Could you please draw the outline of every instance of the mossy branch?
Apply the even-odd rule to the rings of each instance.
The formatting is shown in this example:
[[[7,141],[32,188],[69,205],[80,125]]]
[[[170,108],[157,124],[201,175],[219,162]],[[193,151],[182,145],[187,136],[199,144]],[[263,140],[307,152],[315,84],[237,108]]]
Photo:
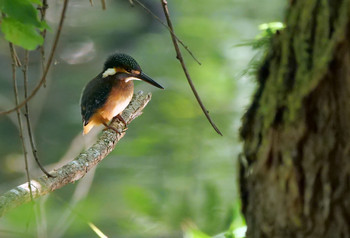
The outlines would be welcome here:
[[[118,134],[112,130],[105,130],[99,138],[96,143],[76,157],[74,160],[61,167],[50,172],[54,177],[43,176],[31,180],[31,186],[33,198],[37,198],[47,194],[68,184],[76,181],[83,177],[86,173],[104,159],[115,147],[117,143],[125,134],[125,125],[117,120],[113,120],[112,126],[123,132]],[[28,183],[25,183],[12,189],[0,196],[0,217],[12,209],[30,201],[31,201]],[[130,104],[123,112],[122,116],[127,124],[143,113],[141,112],[151,99],[151,94],[144,94],[141,92],[135,94]]]

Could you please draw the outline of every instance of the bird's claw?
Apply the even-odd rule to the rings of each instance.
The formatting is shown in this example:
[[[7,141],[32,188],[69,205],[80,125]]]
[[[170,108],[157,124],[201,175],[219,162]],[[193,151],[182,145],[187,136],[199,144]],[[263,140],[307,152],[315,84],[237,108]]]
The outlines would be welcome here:
[[[118,130],[118,129],[109,125],[105,125],[106,129],[105,127],[103,130],[107,130],[110,129],[116,132],[117,134],[122,135],[120,134],[126,132],[128,128],[127,127],[122,129],[123,130]]]
[[[127,127],[127,123],[124,119],[119,113],[117,116],[114,117],[117,118],[125,125],[126,129]]]
[[[114,131],[120,135],[122,133],[117,129],[116,128],[109,126],[111,127],[107,127],[103,129],[105,131],[110,129]]]

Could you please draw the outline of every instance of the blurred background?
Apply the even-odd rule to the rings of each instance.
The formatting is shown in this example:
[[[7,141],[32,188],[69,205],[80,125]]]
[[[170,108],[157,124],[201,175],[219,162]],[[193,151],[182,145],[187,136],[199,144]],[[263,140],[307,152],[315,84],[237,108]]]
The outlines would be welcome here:
[[[253,39],[259,34],[258,26],[264,22],[282,21],[286,2],[275,0],[209,0],[193,1],[185,0],[169,1],[170,12],[177,35],[191,50],[201,62],[201,67],[181,48],[190,73],[200,95],[210,114],[224,136],[217,135],[208,122],[198,106],[175,56],[175,52],[168,31],[137,4],[132,8],[128,0],[106,0],[108,10],[102,11],[100,0],[93,0],[93,7],[88,0],[75,0],[70,2],[62,34],[46,85],[30,103],[30,113],[40,160],[49,169],[56,168],[71,160],[96,140],[99,130],[95,130],[83,138],[79,101],[81,92],[85,84],[100,72],[107,57],[117,51],[129,54],[135,58],[145,72],[165,88],[165,91],[137,81],[135,91],[152,92],[153,96],[143,115],[130,124],[125,137],[118,143],[116,149],[93,170],[79,182],[64,187],[38,200],[34,210],[30,204],[19,207],[0,219],[0,237],[98,237],[91,227],[96,226],[108,237],[196,237],[209,237],[244,226],[240,211],[237,164],[241,146],[238,134],[241,118],[249,103],[254,87],[254,78],[243,74],[255,53],[251,48],[234,46]],[[25,182],[23,155],[19,138],[16,114],[0,116],[0,194]],[[11,60],[7,42],[0,36],[0,110],[11,108],[14,104],[11,73]],[[63,0],[48,0],[47,22],[53,30],[47,34],[46,47],[48,53],[60,14]],[[29,77],[30,89],[36,86],[41,74],[40,52],[35,51],[30,54]],[[164,20],[160,1],[153,0],[141,1],[158,16]],[[30,166],[32,177],[43,175],[37,168],[29,151]],[[18,70],[18,83],[22,94],[23,87],[22,72]],[[23,59],[23,52],[18,48],[18,56]]]

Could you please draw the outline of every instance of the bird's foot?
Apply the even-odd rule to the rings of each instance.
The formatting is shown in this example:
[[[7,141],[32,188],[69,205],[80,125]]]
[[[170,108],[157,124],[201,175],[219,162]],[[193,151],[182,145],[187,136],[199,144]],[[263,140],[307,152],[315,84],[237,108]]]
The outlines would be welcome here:
[[[117,118],[124,124],[126,128],[124,129],[127,129],[128,125],[127,127],[127,123],[119,113],[117,116],[114,117]]]
[[[121,131],[116,128],[109,125],[105,123],[102,124],[107,128],[103,129],[106,130],[110,129],[114,131],[118,134],[121,135],[121,133],[125,132],[125,129]]]

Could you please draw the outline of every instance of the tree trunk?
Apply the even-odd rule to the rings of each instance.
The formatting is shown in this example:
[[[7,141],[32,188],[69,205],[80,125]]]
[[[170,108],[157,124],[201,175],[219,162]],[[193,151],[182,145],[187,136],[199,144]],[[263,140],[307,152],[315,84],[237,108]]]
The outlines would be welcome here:
[[[270,238],[278,237],[285,238],[311,237],[324,238],[350,237],[350,29],[350,0],[291,0],[286,19],[286,28],[276,34],[272,40],[270,49],[258,73],[258,88],[251,105],[244,117],[241,135],[244,141],[244,151],[241,160],[241,184],[242,208],[248,227],[247,238],[265,237]]]

